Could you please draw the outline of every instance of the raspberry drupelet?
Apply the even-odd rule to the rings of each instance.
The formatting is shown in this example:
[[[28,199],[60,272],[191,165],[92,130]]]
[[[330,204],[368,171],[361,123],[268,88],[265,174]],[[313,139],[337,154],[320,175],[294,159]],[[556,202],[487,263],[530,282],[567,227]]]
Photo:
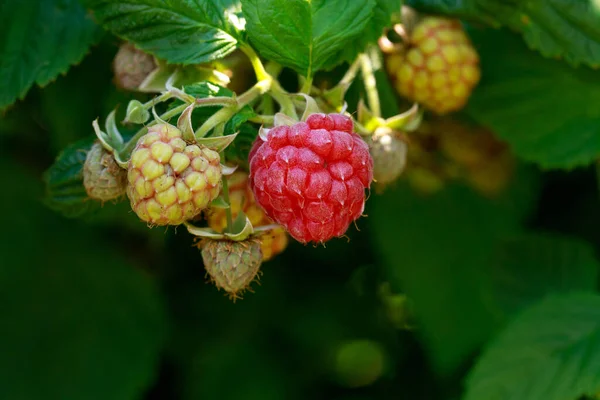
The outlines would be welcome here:
[[[250,153],[250,183],[257,202],[271,219],[284,226],[292,237],[300,242],[325,242],[332,238],[343,236],[350,224],[362,215],[365,204],[365,189],[369,188],[373,178],[373,161],[369,153],[368,145],[353,130],[353,121],[342,114],[325,114],[317,113],[309,116],[305,122],[298,122],[291,126],[279,126],[269,130],[265,140],[259,136]]]

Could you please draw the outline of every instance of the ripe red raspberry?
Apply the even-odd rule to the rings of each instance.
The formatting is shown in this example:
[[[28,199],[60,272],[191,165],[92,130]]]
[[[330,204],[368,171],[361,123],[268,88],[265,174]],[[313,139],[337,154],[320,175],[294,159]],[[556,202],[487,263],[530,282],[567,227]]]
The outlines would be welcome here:
[[[266,142],[259,137],[250,153],[250,163],[251,187],[257,201],[269,217],[286,228],[292,237],[301,242],[324,242],[334,237],[343,236],[351,223],[362,215],[365,202],[365,189],[369,187],[373,177],[373,161],[369,153],[368,145],[353,131],[352,119],[340,114],[311,114],[305,122],[299,122],[291,126],[279,126],[269,130]]]

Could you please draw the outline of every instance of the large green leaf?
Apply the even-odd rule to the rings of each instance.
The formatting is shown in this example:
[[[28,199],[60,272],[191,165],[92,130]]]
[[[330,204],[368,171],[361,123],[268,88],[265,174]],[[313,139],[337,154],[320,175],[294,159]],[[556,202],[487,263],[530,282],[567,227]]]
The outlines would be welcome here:
[[[492,201],[483,198],[467,188],[453,185],[433,196],[418,196],[403,185],[388,191],[382,196],[372,196],[367,204],[373,247],[379,253],[385,274],[397,290],[402,290],[412,299],[419,324],[418,331],[424,342],[436,370],[441,374],[451,373],[495,331],[504,322],[502,316],[489,306],[485,294],[491,291],[493,282],[487,270],[497,239],[521,231],[520,222],[530,208],[535,195],[521,190],[521,186],[532,188],[534,180],[528,179],[521,182],[515,182],[513,191],[503,198]],[[521,171],[523,178],[527,175]]]
[[[529,47],[537,50],[547,57],[562,58],[574,66],[584,64],[594,67],[600,67],[600,6],[597,0],[538,0],[532,1],[508,0],[408,0],[408,3],[419,9],[490,22],[496,25],[504,25],[522,34]]]
[[[482,80],[472,97],[467,111],[473,118],[490,127],[503,139],[509,143],[516,154],[524,159],[535,162],[546,168],[570,168],[592,162],[600,155],[600,109],[596,106],[600,101],[600,81],[596,72],[584,67],[573,69],[558,61],[548,60],[531,51],[514,35],[507,32],[488,29],[471,31],[471,36],[480,53],[482,66]]]
[[[159,0],[86,0],[85,3],[94,10],[94,15],[104,27],[121,37],[134,43],[142,49],[172,63],[193,64],[206,62],[224,57],[234,51],[242,37],[244,22],[240,15],[240,6],[237,0],[176,0],[167,2]]]
[[[91,45],[98,39],[99,31],[77,0],[40,0],[36,1],[0,1],[0,81],[2,85],[0,92],[0,111],[18,99],[22,99],[33,84],[44,85],[68,70],[71,65],[81,61]]]
[[[490,294],[492,299],[499,310],[508,316],[550,293],[566,292],[576,290],[594,291],[597,286],[598,276],[600,266],[594,254],[594,249],[586,242],[566,236],[543,234],[529,234],[502,241],[493,257],[491,272],[493,284],[493,290]]]
[[[467,383],[466,400],[560,400],[575,399],[585,394],[591,395],[597,393],[600,389],[600,295],[588,293],[571,293],[549,297],[525,310],[494,340],[483,354],[470,374]]]
[[[10,227],[10,235],[0,242],[2,261],[0,268],[0,301],[3,321],[0,333],[0,374],[2,378],[0,399],[38,399],[57,400],[74,399],[99,400],[103,399],[128,400],[141,397],[155,376],[166,329],[164,310],[155,282],[147,273],[136,267],[112,244],[92,230],[59,218],[43,208],[39,202],[38,177],[26,175],[23,167],[3,153],[0,165],[0,176],[7,187],[20,188],[2,199],[4,212],[0,215],[1,226]]]
[[[375,0],[242,0],[244,14],[247,20],[247,30],[252,43],[263,56],[293,69],[305,76],[311,76],[326,65],[331,68],[330,57],[336,54],[357,39],[372,20]]]

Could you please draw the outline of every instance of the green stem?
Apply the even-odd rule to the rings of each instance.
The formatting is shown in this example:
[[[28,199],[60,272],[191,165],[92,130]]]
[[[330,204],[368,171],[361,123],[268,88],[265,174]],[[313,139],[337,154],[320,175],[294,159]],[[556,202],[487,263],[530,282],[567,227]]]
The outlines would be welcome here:
[[[257,81],[261,81],[272,77],[267,73],[262,62],[252,47],[247,44],[241,44],[240,49],[249,59],[252,65],[256,75]]]
[[[271,61],[270,61],[266,63],[265,69],[273,78],[277,78],[280,74],[283,69],[283,66],[275,62]]]
[[[351,65],[348,70],[343,77],[339,82],[337,86],[343,85],[347,85],[348,86],[353,82],[357,74],[361,64],[360,55]]]
[[[313,77],[311,76],[307,77],[306,77],[303,84],[301,89],[301,93],[305,93],[310,95],[310,92],[312,87]]]
[[[165,92],[159,96],[155,97],[142,105],[147,110],[153,107],[157,104],[165,101],[168,100],[174,96],[171,92]]]
[[[360,61],[363,79],[366,92],[369,104],[371,111],[376,118],[381,118],[381,110],[378,92],[376,85],[376,81],[371,61],[366,54],[361,54],[359,57]]]
[[[229,106],[223,108],[214,114],[209,118],[195,131],[194,135],[197,139],[205,137],[208,133],[220,123],[228,120],[235,114],[237,110],[237,106]]]
[[[222,188],[223,198],[225,202],[229,205],[229,207],[225,209],[226,214],[227,222],[226,232],[230,233],[233,225],[233,219],[231,209],[231,204],[230,202],[228,186],[227,177],[222,177]],[[224,160],[224,156],[223,154],[221,159]]]
[[[268,91],[273,81],[266,79],[256,83],[253,87],[238,97],[234,104],[225,107],[218,111],[209,118],[196,130],[194,134],[196,138],[200,138],[204,137],[214,128],[219,124],[227,121],[237,112],[246,105]]]
[[[270,77],[261,81],[257,82],[254,86],[244,93],[239,96],[236,103],[239,110],[246,105],[253,101],[261,95],[267,92],[272,87],[273,81]]]
[[[274,116],[272,115],[256,115],[258,116],[249,119],[250,122],[266,125],[273,125],[274,121]]]
[[[271,89],[269,92],[274,99],[280,104],[281,108],[281,112],[297,120],[298,118],[294,104],[292,100],[289,96],[287,92],[281,87],[278,81],[274,80],[271,85]]]
[[[298,118],[293,104],[288,96],[286,91],[282,88],[278,81],[271,76],[266,70],[262,62],[252,47],[246,44],[244,44],[239,47],[246,55],[249,59],[252,65],[259,83],[262,81],[268,81],[270,82],[268,91],[271,95],[280,105],[283,113],[296,119]]]
[[[201,98],[195,99],[196,107],[217,106],[232,106],[237,104],[236,100],[230,97],[221,96],[223,97],[217,97]]]

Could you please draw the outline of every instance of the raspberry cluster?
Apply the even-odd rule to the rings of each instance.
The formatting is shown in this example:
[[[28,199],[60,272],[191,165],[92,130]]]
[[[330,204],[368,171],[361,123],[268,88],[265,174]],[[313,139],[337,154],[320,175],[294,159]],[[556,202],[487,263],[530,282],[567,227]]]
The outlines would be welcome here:
[[[150,127],[147,134],[140,139],[131,155],[131,159],[128,170],[128,187],[127,192],[132,208],[142,220],[155,225],[177,225],[196,216],[218,196],[221,186],[221,174],[220,157],[217,152],[195,144],[188,144],[183,140],[181,131],[172,125],[164,123]]]
[[[404,51],[390,55],[386,61],[386,67],[394,82],[397,91],[410,100],[418,102],[438,114],[443,114],[461,109],[467,102],[471,92],[480,79],[479,58],[476,52],[458,20],[454,20],[436,17],[428,17],[419,22],[410,35],[409,41]]]
[[[259,137],[250,152],[250,184],[258,203],[273,220],[285,227],[292,237],[301,242],[324,242],[332,238],[344,235],[351,222],[360,217],[365,207],[365,189],[369,187],[373,178],[373,162],[367,145],[353,130],[352,119],[340,114],[323,114],[317,113],[309,116],[305,122],[299,122],[291,126],[279,126],[269,130],[266,141]]]

